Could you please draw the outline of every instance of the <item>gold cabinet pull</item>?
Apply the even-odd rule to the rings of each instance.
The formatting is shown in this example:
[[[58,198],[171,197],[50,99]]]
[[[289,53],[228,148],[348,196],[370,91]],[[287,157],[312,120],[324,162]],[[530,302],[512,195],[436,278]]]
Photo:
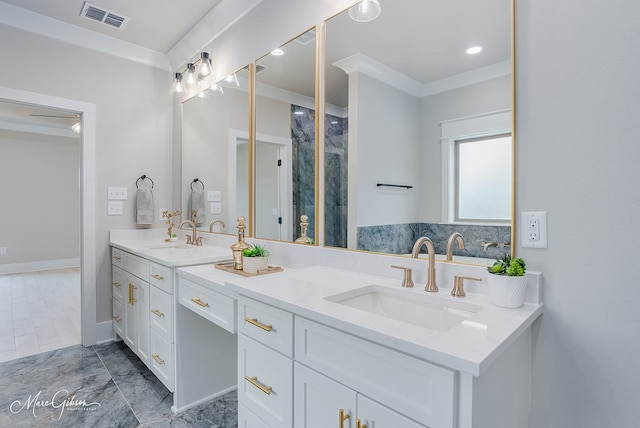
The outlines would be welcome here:
[[[192,298],[191,301],[197,304],[202,307],[209,307],[209,304],[206,302],[201,301],[199,298]]]
[[[344,409],[339,409],[339,428],[344,428],[344,421],[350,418],[350,414],[345,414],[345,413]]]
[[[270,386],[265,386],[260,383],[254,375],[254,377],[250,377],[245,375],[245,380],[249,382],[253,385],[259,389],[264,393],[268,395],[270,395],[272,391],[272,387]]]
[[[157,309],[152,309],[151,312],[157,316],[159,317],[163,317],[164,315],[164,313]]]
[[[113,320],[117,322],[118,323],[122,322],[121,321],[121,317],[117,316],[113,316]]]
[[[131,283],[129,283],[129,303],[130,305],[134,305],[135,304],[137,300],[135,298],[135,293],[134,291],[137,287]]]
[[[112,259],[117,261],[121,260],[121,257],[119,256],[112,256]]]
[[[155,279],[160,281],[164,280],[164,277],[158,274],[152,274],[154,275],[150,275]]]
[[[165,361],[163,359],[162,360],[158,354],[152,354],[153,359],[160,364],[165,364]]]
[[[117,282],[113,282],[112,285],[116,287],[121,287],[121,283]]]
[[[366,428],[366,424],[361,424],[361,423],[360,419],[356,419],[356,428]]]
[[[261,323],[255,318],[250,319],[247,317],[245,317],[245,321],[264,330],[268,332],[272,331],[272,325],[266,325]]]

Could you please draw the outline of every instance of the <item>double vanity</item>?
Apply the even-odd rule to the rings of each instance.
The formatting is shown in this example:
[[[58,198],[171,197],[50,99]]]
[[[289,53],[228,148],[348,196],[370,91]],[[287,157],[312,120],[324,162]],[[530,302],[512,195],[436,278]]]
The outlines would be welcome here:
[[[163,243],[161,238],[135,237],[125,231],[112,231],[114,330],[172,393],[176,413],[238,388],[238,427],[451,427],[528,426],[532,340],[531,325],[542,312],[539,296],[539,274],[531,273],[528,300],[520,309],[505,309],[492,305],[482,285],[471,284],[464,299],[450,296],[453,274],[486,276],[483,267],[436,263],[440,293],[426,293],[421,279],[427,270],[427,261],[374,254],[339,252],[335,250],[271,242],[272,263],[282,262],[282,272],[246,277],[215,268],[215,262],[230,259],[231,236],[210,236],[204,246],[187,246],[183,243]],[[402,288],[397,270],[389,268],[401,260],[418,272],[415,288]],[[388,263],[388,275],[380,275],[378,267]]]

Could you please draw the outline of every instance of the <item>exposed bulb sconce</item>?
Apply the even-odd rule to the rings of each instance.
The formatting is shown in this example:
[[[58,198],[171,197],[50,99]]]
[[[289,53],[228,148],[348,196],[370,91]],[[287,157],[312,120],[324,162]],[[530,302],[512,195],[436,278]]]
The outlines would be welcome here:
[[[81,126],[80,122],[75,122],[77,123],[73,124],[71,128],[74,132],[79,134],[81,130]]]
[[[184,71],[175,73],[174,85],[173,89],[175,93],[182,93],[186,88],[191,90],[200,81],[212,76],[212,62],[209,53],[201,51],[200,56],[194,63],[190,62],[186,64],[186,68]]]
[[[220,85],[216,84],[213,84],[207,91],[207,95],[219,96],[224,94],[224,90],[223,89]]]
[[[349,15],[354,21],[361,22],[367,22],[373,20],[379,16],[381,12],[381,8],[379,0],[363,0],[357,4],[353,6],[349,9]]]
[[[239,87],[240,85],[239,81],[235,73],[233,73],[225,78],[223,81],[224,85],[230,87]]]

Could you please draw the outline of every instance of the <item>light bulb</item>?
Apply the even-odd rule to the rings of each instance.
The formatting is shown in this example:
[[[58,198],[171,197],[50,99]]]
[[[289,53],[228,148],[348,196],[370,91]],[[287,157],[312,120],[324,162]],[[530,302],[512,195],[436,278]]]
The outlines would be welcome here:
[[[193,63],[187,63],[187,68],[185,80],[185,84],[190,85],[196,84],[195,67]]]
[[[380,4],[378,0],[363,0],[349,9],[349,16],[354,20],[358,22],[367,22],[372,20],[378,17],[381,12],[381,8]]]
[[[76,122],[76,123],[71,126],[73,127],[71,127],[74,132],[79,134],[81,130],[81,126],[80,122]]]
[[[181,73],[175,73],[175,77],[174,92],[177,93],[182,93],[184,90],[182,83],[182,77]]]
[[[234,87],[232,86],[238,87],[240,86],[239,81],[235,73],[233,73],[225,78],[223,82],[224,82],[225,86],[227,86]]]
[[[201,61],[200,63],[198,72],[199,78],[203,78],[211,74],[211,61],[207,52],[201,52]]]

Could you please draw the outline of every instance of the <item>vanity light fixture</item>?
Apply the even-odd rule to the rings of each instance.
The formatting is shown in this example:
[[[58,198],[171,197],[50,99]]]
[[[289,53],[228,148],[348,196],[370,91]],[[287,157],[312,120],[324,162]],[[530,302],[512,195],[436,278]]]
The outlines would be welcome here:
[[[475,46],[468,48],[466,51],[466,53],[470,55],[474,55],[479,53],[484,49],[480,46]]]
[[[353,6],[349,9],[349,15],[352,20],[359,22],[367,22],[375,19],[379,16],[381,12],[381,8],[379,0],[362,0],[357,4]]]
[[[79,134],[81,130],[81,126],[80,122],[75,122],[77,123],[73,124],[71,128],[74,132]]]
[[[201,52],[199,58],[194,62],[190,62],[186,64],[186,69],[180,72],[175,73],[174,85],[173,89],[175,93],[182,93],[186,86],[188,89],[193,88],[199,81],[212,77],[212,64],[209,52]]]
[[[282,56],[286,54],[286,51],[282,48],[277,48],[271,51],[271,55],[278,56]]]
[[[225,78],[223,82],[225,86],[234,87],[239,87],[240,85],[239,81],[235,72]]]
[[[216,84],[214,84],[206,91],[208,96],[209,95],[219,96],[224,94],[224,90],[223,89],[220,85]]]

